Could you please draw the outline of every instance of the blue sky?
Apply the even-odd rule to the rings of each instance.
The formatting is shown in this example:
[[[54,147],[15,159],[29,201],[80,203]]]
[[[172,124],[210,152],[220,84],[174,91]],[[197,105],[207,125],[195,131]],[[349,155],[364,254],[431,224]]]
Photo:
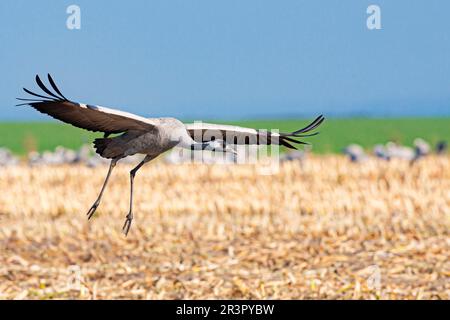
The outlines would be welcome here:
[[[322,113],[331,116],[363,115],[386,116],[450,115],[450,1],[400,1],[335,0],[331,1],[296,0],[272,1],[255,0],[237,1],[185,1],[20,1],[2,0],[0,4],[0,71],[0,120],[48,119],[31,109],[14,107],[15,97],[22,96],[21,87],[34,88],[34,75],[51,73],[65,95],[73,100],[119,108],[146,116],[172,116],[188,119],[229,119],[310,116]],[[81,9],[81,30],[66,29],[66,7],[76,3]],[[381,30],[368,30],[366,26],[367,8],[372,3],[381,7]]]

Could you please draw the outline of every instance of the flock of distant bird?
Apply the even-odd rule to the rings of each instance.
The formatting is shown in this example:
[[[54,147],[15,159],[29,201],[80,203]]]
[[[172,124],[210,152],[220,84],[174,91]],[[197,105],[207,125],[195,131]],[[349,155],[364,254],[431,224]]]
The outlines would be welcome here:
[[[78,164],[83,164],[89,167],[97,167],[98,165],[109,164],[108,160],[101,157],[93,152],[93,148],[89,145],[85,144],[77,150],[70,149],[60,146],[56,147],[54,151],[45,151],[41,153],[34,151],[31,152],[22,160],[11,152],[8,148],[0,147],[0,166],[17,165],[21,163],[25,163],[31,166],[44,165]],[[142,157],[135,156],[123,159],[123,162],[134,163]]]
[[[109,160],[103,158],[96,154],[90,145],[85,144],[77,150],[73,150],[60,146],[56,147],[54,151],[45,151],[41,153],[34,151],[29,153],[24,162],[5,147],[0,147],[0,166],[17,165],[21,163],[26,163],[31,166],[44,165],[77,164],[83,164],[89,167],[94,167],[109,164]],[[400,159],[411,161],[415,161],[432,153],[439,154],[446,154],[448,146],[447,141],[439,141],[433,149],[431,145],[421,138],[414,139],[413,147],[402,146],[393,142],[389,142],[384,145],[378,144],[374,146],[371,153],[367,153],[364,148],[357,144],[350,144],[341,151],[353,162],[363,162],[371,157],[375,157],[383,160]],[[229,156],[219,157],[215,156],[211,153],[207,153],[203,152],[201,159],[203,163],[234,163],[234,158]],[[171,164],[180,164],[192,160],[191,158],[181,157],[179,150],[174,150],[164,156],[164,162]],[[297,150],[280,154],[280,161],[283,162],[299,160],[304,160],[308,152]],[[137,155],[122,159],[120,162],[134,164],[142,160],[142,156]]]
[[[413,147],[403,146],[393,142],[386,143],[386,145],[378,144],[373,147],[373,155],[376,157],[384,160],[399,159],[407,160],[413,162],[434,152],[428,142],[420,138],[416,138],[413,143]],[[343,153],[349,157],[352,162],[360,162],[366,160],[368,156],[362,147],[356,144],[352,144],[343,149]],[[434,151],[437,154],[443,154],[447,152],[447,141],[439,141],[436,145]]]

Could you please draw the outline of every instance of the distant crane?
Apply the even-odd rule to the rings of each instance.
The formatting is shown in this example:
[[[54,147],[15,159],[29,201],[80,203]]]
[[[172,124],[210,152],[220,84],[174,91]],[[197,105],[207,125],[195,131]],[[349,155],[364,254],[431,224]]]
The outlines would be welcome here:
[[[176,146],[192,150],[196,149],[236,153],[230,144],[261,145],[278,144],[288,148],[297,149],[290,143],[299,144],[307,144],[295,139],[314,135],[318,133],[306,134],[319,126],[325,118],[321,115],[306,127],[291,133],[274,133],[267,131],[235,126],[203,123],[185,124],[174,118],[146,118],[126,112],[99,106],[74,102],[66,98],[57,87],[49,73],[48,80],[54,92],[50,91],[36,74],[35,81],[46,95],[38,94],[23,87],[23,91],[35,97],[30,99],[16,98],[26,102],[17,105],[28,105],[43,113],[74,126],[95,132],[103,132],[105,137],[94,139],[94,146],[100,156],[111,160],[107,175],[97,199],[87,213],[88,219],[93,216],[99,204],[113,169],[119,159],[139,153],[145,154],[145,158],[130,172],[130,196],[129,211],[122,229],[125,235],[128,234],[133,218],[133,184],[136,173],[143,165],[168,150]],[[112,137],[108,137],[112,134],[121,134]]]

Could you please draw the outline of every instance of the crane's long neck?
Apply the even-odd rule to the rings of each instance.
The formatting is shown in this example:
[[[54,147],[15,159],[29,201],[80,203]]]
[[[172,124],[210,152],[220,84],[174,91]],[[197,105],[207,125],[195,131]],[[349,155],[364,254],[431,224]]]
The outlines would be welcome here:
[[[196,142],[187,132],[181,135],[178,145],[180,147],[191,150],[205,150],[221,152],[228,152],[236,154],[236,151],[232,148],[226,145],[225,141],[221,140],[215,140],[203,142]]]
[[[189,135],[183,135],[178,145],[180,147],[194,151],[195,150],[203,150],[218,151],[225,152],[225,143],[222,141],[215,140],[211,141],[201,142],[197,142]]]
[[[192,151],[199,150],[207,150],[214,151],[215,148],[214,145],[211,144],[211,142],[206,142],[198,143],[194,141],[193,145],[192,143],[190,147],[190,148]]]
[[[201,142],[196,142],[195,140],[191,139],[188,144],[183,143],[181,146],[184,148],[189,149],[193,151],[204,150],[206,150],[215,151],[213,150],[217,148],[217,146],[213,141]]]

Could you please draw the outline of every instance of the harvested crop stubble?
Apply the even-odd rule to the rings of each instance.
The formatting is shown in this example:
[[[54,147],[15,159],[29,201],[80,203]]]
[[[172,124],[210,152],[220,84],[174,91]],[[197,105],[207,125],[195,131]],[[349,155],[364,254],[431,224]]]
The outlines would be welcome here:
[[[363,163],[351,163],[341,156],[315,156],[304,161],[284,163],[276,175],[262,175],[257,165],[167,165],[157,162],[147,165],[138,173],[135,186],[135,218],[128,238],[120,233],[128,207],[129,166],[117,166],[95,218],[88,223],[85,214],[97,195],[107,168],[93,169],[81,166],[35,167],[23,166],[0,168],[0,298],[37,299],[66,298],[142,298],[161,299],[184,298],[288,298],[391,298],[395,299],[450,298],[450,157],[428,157],[412,165],[405,161],[397,160],[388,162],[372,159]]]

